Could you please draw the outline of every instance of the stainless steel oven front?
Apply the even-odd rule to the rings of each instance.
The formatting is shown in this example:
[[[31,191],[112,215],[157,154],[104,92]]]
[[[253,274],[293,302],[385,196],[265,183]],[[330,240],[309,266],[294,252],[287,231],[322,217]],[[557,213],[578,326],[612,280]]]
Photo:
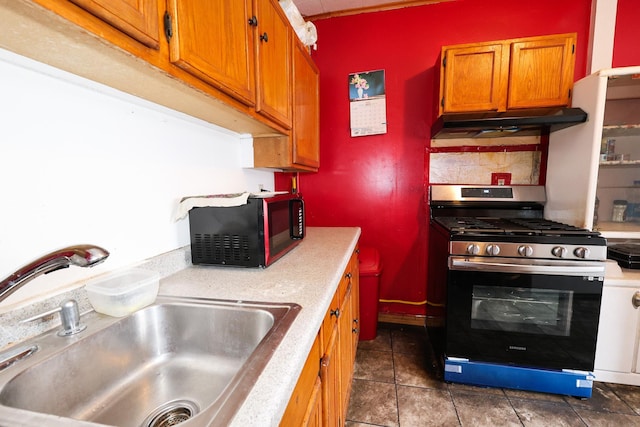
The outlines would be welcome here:
[[[595,348],[604,275],[604,263],[599,261],[586,261],[509,258],[451,255],[448,260],[447,300],[445,353],[447,357],[456,357],[491,363],[549,369],[570,369],[590,371],[594,368]]]

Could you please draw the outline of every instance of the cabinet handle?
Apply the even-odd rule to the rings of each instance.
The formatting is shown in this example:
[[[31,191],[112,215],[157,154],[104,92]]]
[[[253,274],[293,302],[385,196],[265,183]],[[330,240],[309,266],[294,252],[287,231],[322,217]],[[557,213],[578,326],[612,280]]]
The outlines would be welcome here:
[[[163,20],[165,36],[168,42],[170,42],[170,40],[173,36],[172,22],[170,14],[166,10],[163,16]]]
[[[359,330],[357,329],[359,328],[353,328],[352,331],[354,334],[357,334]]]
[[[338,309],[332,310],[330,310],[330,316],[334,316],[338,317],[340,316],[340,312],[339,307]]]
[[[636,309],[640,307],[640,291],[636,291],[633,296],[632,299],[632,304]]]
[[[260,40],[266,42],[264,43],[268,42],[268,35],[265,31],[259,38]]]
[[[256,27],[258,24],[258,22],[256,16],[252,16],[252,17],[248,19],[248,22],[250,26],[252,26]]]
[[[351,279],[352,277],[352,273],[350,272],[348,273],[346,273],[345,276],[347,279]]]

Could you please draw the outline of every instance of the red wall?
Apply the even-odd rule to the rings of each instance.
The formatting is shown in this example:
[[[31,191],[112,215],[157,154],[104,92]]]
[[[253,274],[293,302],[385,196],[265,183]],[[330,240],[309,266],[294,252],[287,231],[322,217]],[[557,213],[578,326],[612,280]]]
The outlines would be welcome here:
[[[425,153],[429,140],[434,94],[434,66],[442,45],[571,32],[578,32],[575,79],[585,76],[591,0],[537,0],[533,2],[515,2],[511,0],[460,0],[431,5],[315,21],[318,32],[318,50],[311,53],[320,69],[321,145],[321,167],[318,173],[300,174],[299,188],[306,201],[308,226],[360,226],[362,230],[361,244],[376,247],[380,252],[384,268],[381,281],[380,299],[399,300],[406,303],[381,303],[381,312],[425,315],[428,223],[426,204]],[[353,72],[385,69],[388,132],[382,135],[351,138],[349,128],[348,74]],[[288,188],[285,175],[277,178],[277,188]]]
[[[637,25],[640,21],[640,2],[637,0],[618,0],[616,24],[616,31],[614,39],[613,67],[622,67],[627,66],[640,65],[640,50],[638,47],[640,32]]]

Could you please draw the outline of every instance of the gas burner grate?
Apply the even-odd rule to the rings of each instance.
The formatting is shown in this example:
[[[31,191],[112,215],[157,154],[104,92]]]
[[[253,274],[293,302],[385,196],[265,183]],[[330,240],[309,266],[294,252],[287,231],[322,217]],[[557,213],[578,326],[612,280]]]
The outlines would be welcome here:
[[[452,233],[457,234],[490,235],[521,236],[553,236],[588,237],[599,236],[598,232],[592,231],[567,224],[540,218],[505,218],[483,217],[437,217],[436,221]]]
[[[569,235],[592,236],[598,236],[599,233],[571,225],[544,219],[510,219],[509,221],[517,225],[544,235]]]

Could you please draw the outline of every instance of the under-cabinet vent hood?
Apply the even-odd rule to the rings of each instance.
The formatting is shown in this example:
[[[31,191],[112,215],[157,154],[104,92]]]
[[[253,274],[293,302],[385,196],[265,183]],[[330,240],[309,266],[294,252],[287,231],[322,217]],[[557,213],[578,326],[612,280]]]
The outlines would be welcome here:
[[[500,113],[496,112],[446,114],[439,117],[433,125],[431,134],[433,139],[474,138],[490,138],[514,136],[523,136],[540,135],[546,132],[551,132],[585,122],[588,114],[580,108],[558,108],[546,109],[532,109],[512,111]]]

